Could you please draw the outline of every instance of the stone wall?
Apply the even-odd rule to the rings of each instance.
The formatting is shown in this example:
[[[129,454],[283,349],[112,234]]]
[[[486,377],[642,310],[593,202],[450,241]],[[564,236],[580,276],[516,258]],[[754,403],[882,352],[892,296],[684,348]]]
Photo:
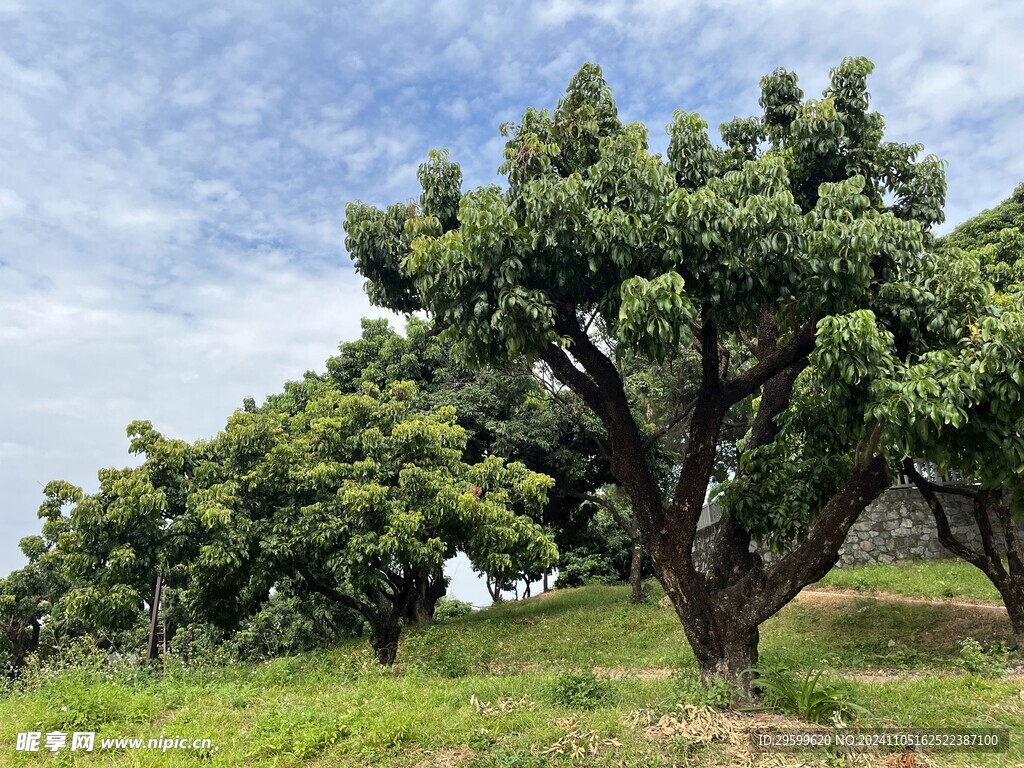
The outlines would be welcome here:
[[[890,489],[865,510],[851,529],[844,544],[840,550],[837,568],[877,563],[890,564],[899,560],[948,558],[952,556],[939,542],[934,519],[923,497],[914,487],[898,486]],[[980,537],[974,521],[971,500],[960,495],[941,494],[952,532],[959,540],[976,549],[981,549]],[[700,569],[704,569],[705,552],[718,527],[716,523],[699,530],[695,546],[695,559]],[[992,519],[992,523],[997,545],[1003,541],[999,522]],[[778,556],[766,555],[766,561]]]
[[[840,552],[839,567],[877,563],[889,564],[906,559],[932,559],[952,556],[940,543],[933,516],[920,492],[914,487],[896,487],[889,490],[867,508],[851,529]],[[957,538],[971,546],[980,546],[979,535],[974,521],[971,500],[962,496],[942,494],[941,498],[953,533]]]

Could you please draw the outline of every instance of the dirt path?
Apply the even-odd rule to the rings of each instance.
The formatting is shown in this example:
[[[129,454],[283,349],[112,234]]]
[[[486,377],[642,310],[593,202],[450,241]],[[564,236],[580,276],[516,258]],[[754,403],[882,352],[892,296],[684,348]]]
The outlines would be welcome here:
[[[1006,612],[1005,606],[999,604],[970,602],[947,599],[933,599],[907,596],[894,593],[852,590],[837,588],[809,588],[804,590],[797,596],[796,601],[826,601],[832,596],[852,599],[858,597],[864,597],[876,599],[883,602],[891,602],[930,605],[993,611]]]

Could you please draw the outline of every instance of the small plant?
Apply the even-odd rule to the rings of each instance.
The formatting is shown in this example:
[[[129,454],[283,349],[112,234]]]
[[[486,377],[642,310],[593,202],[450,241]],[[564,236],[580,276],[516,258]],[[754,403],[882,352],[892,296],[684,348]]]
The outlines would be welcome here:
[[[961,648],[959,657],[953,661],[960,668],[971,673],[986,677],[999,677],[1005,674],[1010,652],[1002,643],[994,644],[984,644],[974,638],[968,637],[961,641]]]
[[[718,678],[712,678],[710,685],[705,687],[698,675],[690,673],[677,673],[672,676],[673,687],[672,692],[672,699],[669,703],[671,708],[681,705],[690,705],[718,709],[728,709],[735,703],[739,692],[737,688],[724,679]]]
[[[434,614],[435,621],[445,621],[461,617],[467,615],[473,611],[473,604],[453,598],[445,597],[441,597],[435,605]]]
[[[885,661],[901,669],[910,669],[916,666],[920,663],[920,653],[913,647],[903,642],[899,642],[889,638],[887,645],[887,651],[884,657]],[[911,638],[912,644],[916,638],[916,633],[912,633]]]
[[[871,715],[868,710],[853,701],[853,693],[848,683],[841,677],[828,669],[812,669],[802,678],[785,669],[772,669],[760,672],[753,684],[763,695],[766,703],[815,723],[834,722],[836,718],[857,717]]]
[[[612,693],[611,681],[607,677],[595,675],[591,670],[563,673],[555,680],[552,690],[552,697],[554,702],[571,709],[592,709],[608,701]]]

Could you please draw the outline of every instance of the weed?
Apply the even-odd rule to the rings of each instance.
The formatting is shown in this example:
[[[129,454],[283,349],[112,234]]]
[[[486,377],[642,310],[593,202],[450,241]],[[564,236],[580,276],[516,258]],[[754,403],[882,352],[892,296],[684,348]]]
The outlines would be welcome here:
[[[607,677],[599,676],[588,670],[575,672],[567,672],[560,675],[554,682],[552,689],[552,698],[555,703],[574,710],[595,708],[609,701],[612,693],[611,681]]]
[[[856,718],[870,714],[868,710],[853,701],[853,693],[848,683],[836,673],[825,669],[812,669],[802,678],[785,669],[778,668],[760,671],[752,684],[762,693],[766,703],[811,722],[824,723],[849,716]]]
[[[984,677],[1001,677],[1005,674],[1010,652],[1002,643],[984,644],[974,638],[968,637],[961,641],[959,656],[953,661],[957,666],[966,671]]]
[[[674,709],[679,705],[692,705],[717,709],[727,709],[732,706],[738,695],[738,691],[736,687],[725,680],[720,678],[713,678],[709,686],[703,684],[698,674],[684,672],[677,672],[672,675],[672,690],[668,704],[668,709]]]

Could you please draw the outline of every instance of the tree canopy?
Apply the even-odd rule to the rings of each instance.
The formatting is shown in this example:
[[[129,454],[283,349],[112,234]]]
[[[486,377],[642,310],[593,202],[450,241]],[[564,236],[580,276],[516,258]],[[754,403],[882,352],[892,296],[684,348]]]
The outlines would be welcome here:
[[[398,311],[426,310],[473,365],[510,358],[538,362],[593,410],[608,435],[612,474],[628,494],[660,579],[674,603],[706,677],[719,675],[750,689],[745,671],[756,662],[757,626],[831,566],[849,525],[889,483],[889,464],[880,453],[881,425],[869,414],[869,376],[907,351],[896,344],[917,327],[911,301],[922,280],[921,258],[933,225],[941,221],[945,187],[942,163],[915,145],[884,141],[882,116],[868,110],[867,79],[874,66],[864,58],[848,58],[835,68],[821,100],[804,99],[795,74],[779,69],[761,80],[761,115],[723,124],[721,146],[712,141],[700,116],[677,110],[670,126],[667,157],[651,154],[644,125],[622,123],[600,68],[589,63],[573,78],[555,110],[527,108],[519,122],[505,126],[504,185],[461,190],[461,173],[445,152],[433,152],[418,173],[423,190],[418,203],[380,209],[355,201],[346,210],[346,244],[373,300]],[[790,528],[790,554],[768,565],[750,549],[752,535],[779,532],[778,499],[763,494],[750,509],[727,514],[708,574],[694,567],[693,544],[730,415],[745,407],[751,415],[738,463],[740,476],[762,478],[795,452],[803,458],[799,472],[826,470],[827,478],[804,478],[818,492],[789,500],[789,511],[807,522]],[[621,366],[625,354],[660,362],[694,354],[700,365],[682,367],[692,378],[676,391],[693,393],[692,403],[680,403],[687,435],[666,493],[652,462],[652,441],[629,399]]]

